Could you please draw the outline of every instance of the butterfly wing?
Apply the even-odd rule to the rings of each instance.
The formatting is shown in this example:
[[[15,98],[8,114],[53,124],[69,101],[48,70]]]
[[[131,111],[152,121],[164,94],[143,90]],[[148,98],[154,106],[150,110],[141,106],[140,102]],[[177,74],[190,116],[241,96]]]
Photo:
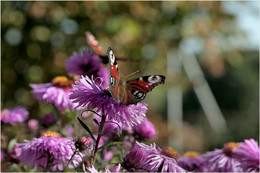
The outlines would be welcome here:
[[[155,87],[160,84],[163,84],[165,80],[166,77],[162,75],[149,75],[151,76],[147,76],[139,77],[139,78],[127,81],[127,90],[130,91],[126,93],[132,93],[132,100],[127,102],[129,102],[129,104],[135,104],[140,101],[144,99],[146,95],[147,92],[149,92]]]
[[[94,35],[89,32],[86,32],[86,36],[88,44],[90,45],[95,52],[96,54],[100,55],[104,55],[104,53],[99,45],[97,40],[96,39]]]
[[[110,71],[111,77],[115,79],[115,80],[119,80],[119,74],[118,67],[117,63],[116,58],[111,48],[108,48],[108,54],[110,66]]]
[[[109,61],[110,66],[110,70],[109,83],[110,92],[115,100],[118,101],[122,100],[122,96],[124,96],[124,92],[121,90],[125,88],[123,85],[123,83],[120,78],[116,58],[111,48],[108,48],[108,53],[107,53]]]
[[[86,36],[87,42],[98,56],[103,60],[101,61],[105,64],[108,64],[109,63],[109,59],[107,55],[105,55],[105,54],[102,50],[102,49],[99,45],[99,44],[94,35],[89,32],[86,32]],[[118,60],[127,61],[133,61],[133,60],[128,58],[124,58],[120,57],[122,58],[117,58]]]

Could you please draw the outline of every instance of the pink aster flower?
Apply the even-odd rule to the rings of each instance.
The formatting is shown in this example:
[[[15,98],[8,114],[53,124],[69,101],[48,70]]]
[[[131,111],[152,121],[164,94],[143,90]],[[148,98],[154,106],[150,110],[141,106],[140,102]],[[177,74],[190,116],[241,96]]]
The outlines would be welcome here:
[[[187,171],[180,167],[177,163],[179,156],[178,152],[174,150],[170,147],[165,147],[162,149],[158,147],[156,149],[156,147],[155,143],[150,145],[150,146],[145,144],[136,142],[140,147],[142,149],[147,152],[148,155],[145,162],[143,166],[144,169],[148,171],[156,172],[160,171],[161,172],[187,172]]]
[[[141,140],[150,139],[156,136],[156,130],[153,124],[146,118],[145,118],[143,122],[140,124],[134,127],[134,134],[137,139]]]
[[[37,133],[37,132],[39,129],[39,121],[35,119],[30,119],[28,122],[28,126],[29,130],[33,133]]]
[[[206,168],[208,172],[242,172],[242,170],[240,166],[239,167],[240,163],[236,158],[235,160],[233,151],[235,147],[236,148],[238,144],[233,142],[232,142],[224,144],[224,149],[215,149],[214,151],[208,152],[205,154],[203,156],[205,160],[205,164],[207,168]]]
[[[105,171],[97,171],[95,167],[92,165],[88,168],[86,169],[91,173],[103,173],[103,172],[107,173],[111,173],[112,170],[113,173],[119,173],[120,171],[121,165],[120,164],[116,166],[112,168],[111,167],[111,172],[108,168],[105,168]]]
[[[32,92],[37,100],[40,101],[46,101],[47,103],[51,103],[55,105],[59,110],[63,111],[68,108],[73,109],[74,107],[73,103],[69,100],[69,95],[72,90],[73,90],[72,85],[74,82],[74,81],[64,76],[57,76],[59,77],[55,77],[52,81],[52,83],[40,84],[31,84],[29,85],[33,88]]]
[[[10,110],[6,109],[4,109],[1,113],[1,121],[5,123],[10,123],[8,124],[15,125],[16,123],[20,123],[25,121],[28,117],[29,113],[25,108],[21,107],[17,107]]]
[[[177,160],[179,166],[180,166],[186,170],[188,171],[197,172],[203,172],[204,161],[203,157],[196,152],[185,152],[187,153],[183,153],[185,154]]]
[[[109,161],[113,158],[114,154],[113,152],[109,151],[110,152],[105,152],[104,155],[103,159],[106,161]]]
[[[240,161],[241,163],[240,167],[241,166],[244,172],[259,172],[259,147],[258,142],[253,139],[249,139],[248,141],[247,139],[243,142],[239,143],[237,148],[234,148],[233,153],[234,153],[234,157]]]
[[[130,172],[144,172],[146,171],[143,166],[146,161],[148,155],[146,151],[141,148],[140,147],[140,146],[136,144],[130,152],[124,157],[122,165],[123,168]]]
[[[35,138],[31,141],[29,141],[25,140],[26,143],[21,144],[17,144],[21,153],[20,158],[19,156],[20,161],[27,165],[31,166],[32,168],[37,167],[38,170],[42,171],[46,169],[51,168],[52,171],[61,171],[64,169],[64,165],[66,165],[71,158],[75,151],[76,150],[72,138],[62,138],[61,135],[55,132],[48,131],[48,132],[43,133],[41,137],[39,138]],[[80,155],[79,154],[75,154],[69,165],[69,168],[73,168],[79,164],[82,160]]]
[[[98,55],[85,51],[79,53],[75,52],[73,54],[66,62],[66,68],[68,72],[77,75],[89,75],[87,76],[93,75],[96,77],[100,77],[106,81],[102,84],[105,86],[108,86],[109,71],[108,70],[101,61],[100,57]]]
[[[137,103],[135,106],[134,104],[128,105],[120,105],[120,103],[114,100],[109,91],[104,89],[102,86],[102,78],[96,78],[101,80],[100,85],[96,84],[94,80],[86,76],[84,78],[83,75],[80,81],[75,81],[76,85],[73,85],[74,89],[75,89],[70,96],[70,99],[73,100],[73,103],[77,104],[77,108],[82,108],[86,107],[87,109],[91,110],[96,108],[97,112],[103,115],[106,115],[109,120],[118,122],[124,127],[128,128],[132,127],[141,123],[146,116],[145,115],[147,108],[147,104],[143,103]]]

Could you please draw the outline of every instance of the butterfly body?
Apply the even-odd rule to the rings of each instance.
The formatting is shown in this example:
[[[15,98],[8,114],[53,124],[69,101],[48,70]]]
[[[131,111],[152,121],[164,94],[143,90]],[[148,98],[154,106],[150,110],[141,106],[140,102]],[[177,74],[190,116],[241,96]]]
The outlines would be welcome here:
[[[118,70],[118,66],[116,60],[116,59],[111,49],[109,47],[108,54],[110,66],[110,71],[109,84],[110,92],[115,100],[120,102],[120,103],[124,105],[135,104],[144,99],[146,95],[146,93],[150,91],[156,86],[165,82],[165,76],[161,75],[153,75],[140,77],[132,80],[126,81],[123,76],[122,78],[120,75]]]

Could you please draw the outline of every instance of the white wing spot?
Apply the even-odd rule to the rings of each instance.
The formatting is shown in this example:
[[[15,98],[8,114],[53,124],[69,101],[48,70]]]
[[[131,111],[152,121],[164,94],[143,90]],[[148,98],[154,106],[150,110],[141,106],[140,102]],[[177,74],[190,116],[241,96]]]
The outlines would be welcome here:
[[[138,91],[136,91],[135,90],[134,95],[138,93]]]
[[[160,82],[161,80],[160,76],[156,75],[158,76],[153,76],[155,75],[151,76],[148,78],[148,81],[153,84],[154,83]]]
[[[115,57],[112,51],[109,52],[110,56],[111,63],[112,65],[115,61]]]

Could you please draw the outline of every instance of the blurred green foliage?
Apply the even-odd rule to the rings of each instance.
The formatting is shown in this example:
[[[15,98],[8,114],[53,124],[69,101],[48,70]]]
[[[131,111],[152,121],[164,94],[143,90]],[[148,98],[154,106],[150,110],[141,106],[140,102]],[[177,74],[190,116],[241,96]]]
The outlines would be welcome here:
[[[71,56],[73,52],[88,48],[85,38],[85,32],[90,31],[96,36],[105,52],[108,46],[112,47],[116,55],[136,60],[131,63],[119,62],[121,71],[126,74],[139,69],[142,74],[166,74],[166,57],[169,50],[177,50],[181,48],[185,50],[195,49],[207,80],[228,122],[232,137],[220,137],[217,141],[213,139],[212,133],[207,133],[210,128],[204,116],[199,102],[194,94],[191,84],[183,72],[181,83],[176,84],[175,80],[168,76],[166,80],[166,87],[160,87],[165,94],[168,86],[179,85],[184,88],[184,120],[192,126],[202,129],[204,142],[211,141],[205,147],[214,147],[228,140],[240,141],[245,138],[252,137],[258,140],[258,114],[259,104],[258,99],[259,91],[258,71],[259,69],[258,50],[240,50],[233,47],[228,38],[237,35],[246,39],[245,33],[235,24],[235,16],[223,11],[223,2],[217,1],[209,2],[172,2],[168,1],[154,2],[90,2],[68,1],[64,2],[42,1],[28,2],[15,1],[5,2],[1,1],[1,8],[2,25],[1,53],[2,57],[1,62],[1,104],[2,108],[11,108],[18,105],[25,105],[30,112],[30,117],[38,118],[51,109],[36,102],[30,92],[29,83],[45,83],[50,82],[52,78],[58,75],[66,75],[65,60]],[[158,95],[151,95],[149,101],[150,114],[160,114],[166,118],[166,94],[160,101],[156,101]]]

